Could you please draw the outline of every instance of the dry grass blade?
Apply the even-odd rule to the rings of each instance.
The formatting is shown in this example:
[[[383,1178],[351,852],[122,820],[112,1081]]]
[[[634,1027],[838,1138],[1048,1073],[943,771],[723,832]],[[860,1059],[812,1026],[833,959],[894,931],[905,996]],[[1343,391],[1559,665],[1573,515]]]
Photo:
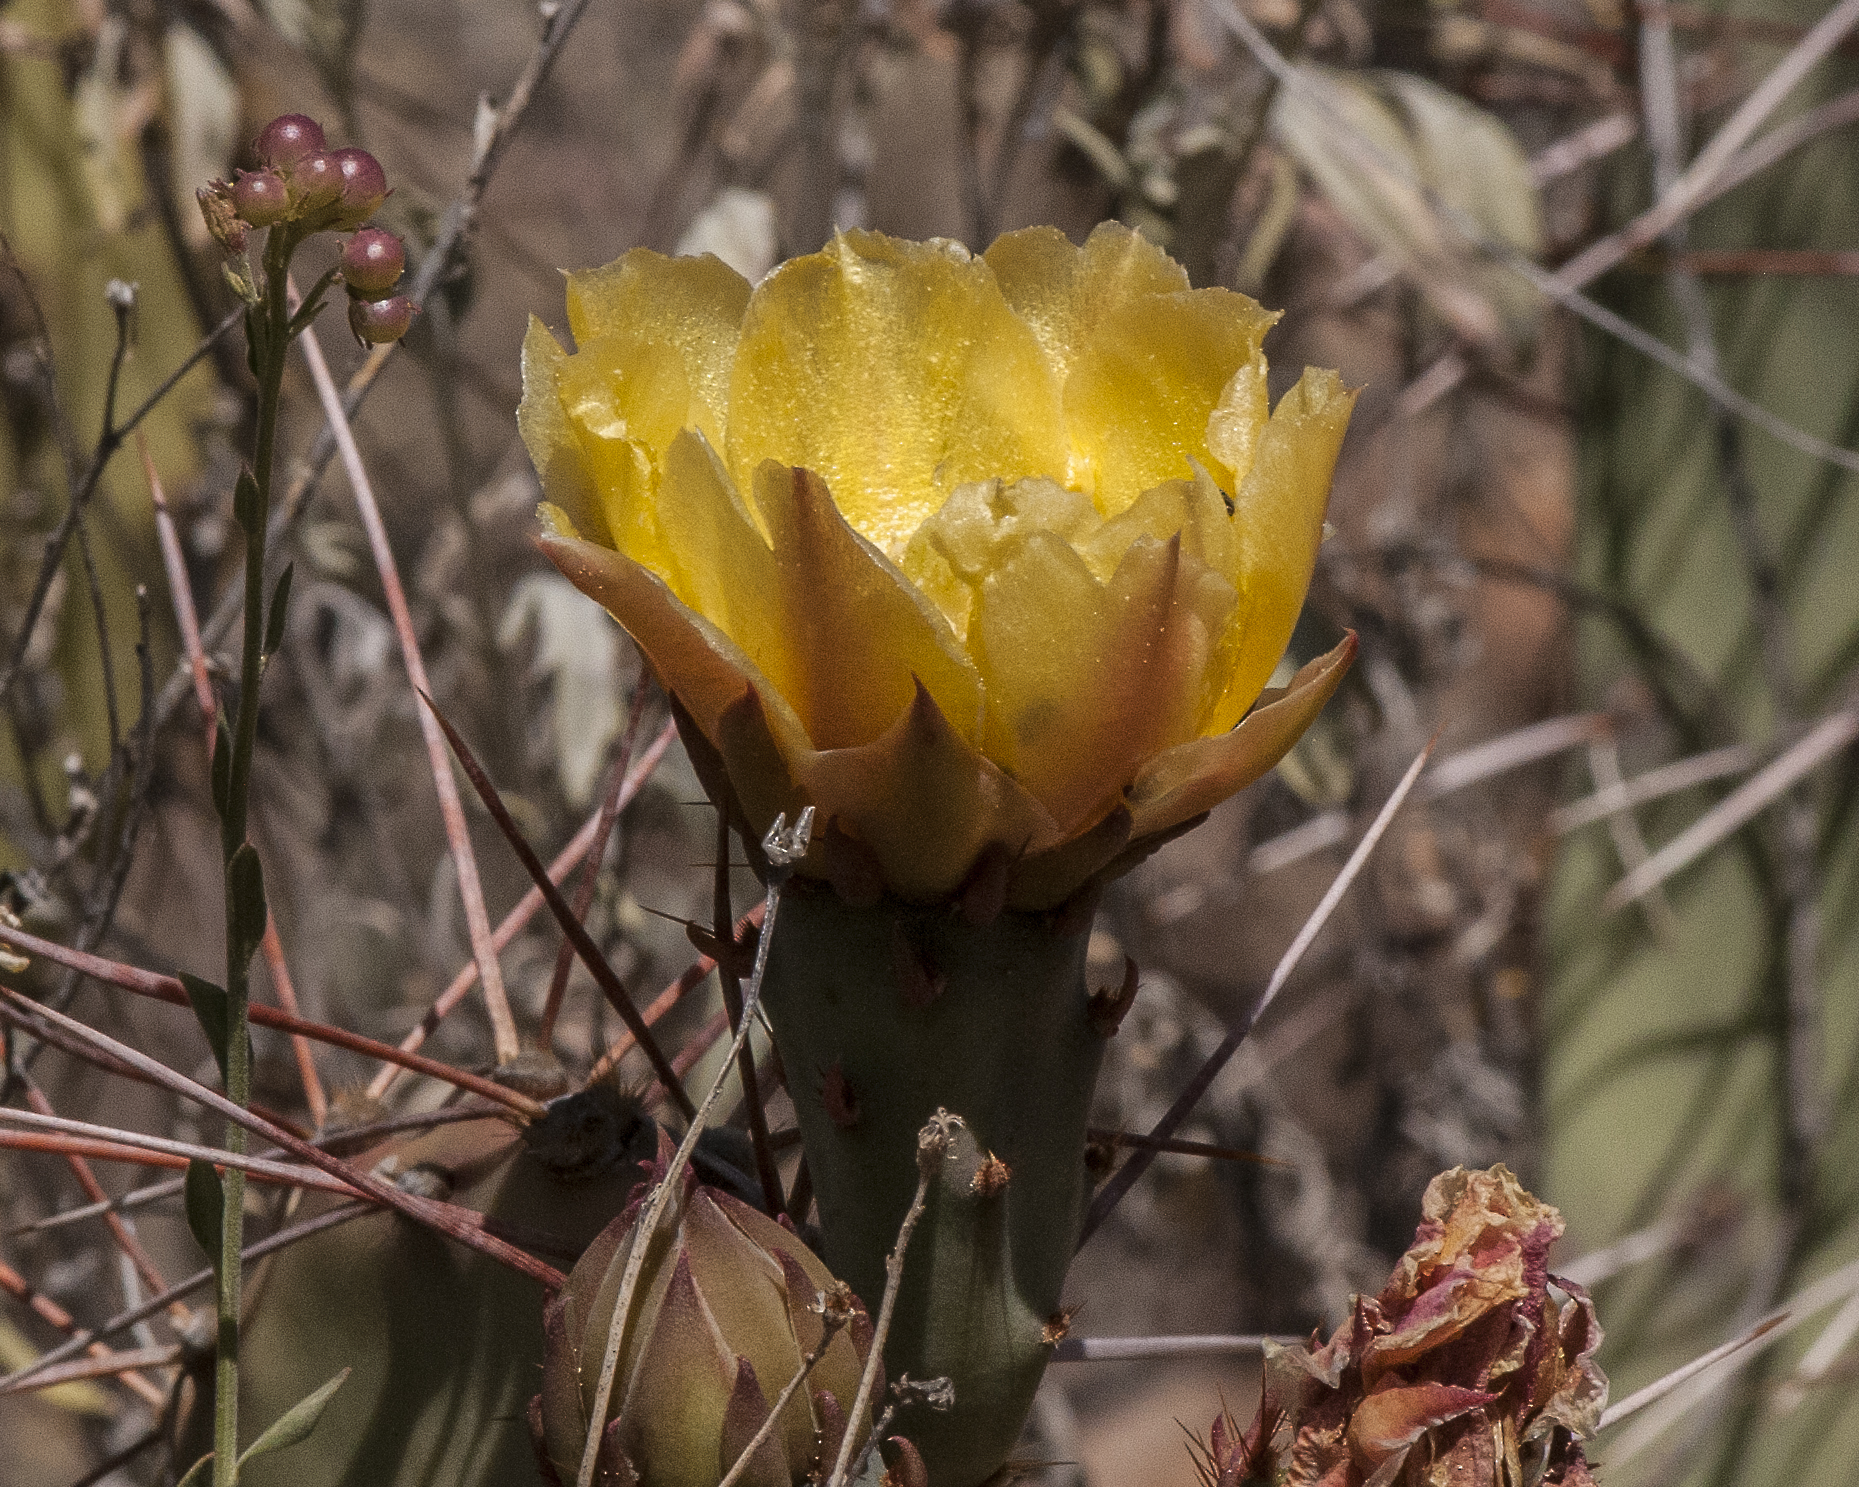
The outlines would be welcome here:
[[[471,947],[500,1065],[517,1059],[521,1046],[504,987],[465,817],[442,737],[426,710],[420,710],[420,720],[449,849],[455,865]],[[346,472],[370,546],[411,687],[424,697],[431,693],[412,618],[371,482],[313,327],[305,330],[299,340]]]
[[[1424,770],[1438,738],[1433,739],[1417,755],[1349,859],[1278,963],[1262,997],[1237,1021],[1149,1134],[1153,1141],[1168,1140],[1191,1113],[1278,994],[1359,873]],[[1152,1146],[1140,1148],[1112,1175],[1093,1202],[1082,1227],[1078,1244],[1084,1245],[1149,1167],[1158,1151]]]
[[[1650,770],[1628,781],[1624,779],[1618,788],[1602,788],[1594,794],[1556,809],[1548,818],[1549,829],[1558,836],[1615,814],[1713,781],[1748,772],[1757,765],[1757,754],[1745,745],[1733,744]]]
[[[1847,708],[1824,718],[1789,748],[1649,858],[1641,867],[1616,883],[1603,900],[1602,911],[1612,913],[1640,899],[1717,845],[1786,793],[1798,781],[1859,737],[1859,709]]]
[[[426,693],[420,692],[426,710],[452,748],[479,797],[523,865],[562,930],[612,1006],[630,1030],[687,1120],[696,1112],[678,1074],[652,1036],[629,993],[586,930],[511,817],[495,787],[457,731],[446,720]]]

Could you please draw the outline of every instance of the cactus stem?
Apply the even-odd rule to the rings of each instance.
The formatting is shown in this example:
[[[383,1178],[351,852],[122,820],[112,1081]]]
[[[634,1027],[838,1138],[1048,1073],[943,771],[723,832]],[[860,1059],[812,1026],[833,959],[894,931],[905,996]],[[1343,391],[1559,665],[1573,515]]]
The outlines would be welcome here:
[[[948,1153],[952,1129],[962,1123],[960,1117],[939,1109],[918,1135],[919,1176],[914,1195],[899,1228],[896,1242],[886,1261],[886,1282],[869,1351],[849,1419],[861,1420],[869,1408],[878,1370],[882,1367],[883,1348],[891,1326],[902,1279],[905,1256],[913,1232],[926,1207],[929,1188]],[[845,1487],[850,1460],[855,1442],[855,1431],[845,1431],[827,1487]],[[875,1430],[869,1440],[875,1444],[881,1432]]]
[[[681,1189],[681,1177],[754,1022],[783,884],[806,851],[815,812],[808,806],[791,832],[786,829],[785,816],[777,816],[762,844],[768,867],[762,931],[751,978],[745,991],[742,1012],[733,1044],[700,1104],[696,1108],[684,1136],[653,1192],[620,1281],[590,1417],[590,1425],[577,1475],[576,1487],[592,1487],[600,1456],[600,1449],[634,1294],[652,1240],[673,1195]]]

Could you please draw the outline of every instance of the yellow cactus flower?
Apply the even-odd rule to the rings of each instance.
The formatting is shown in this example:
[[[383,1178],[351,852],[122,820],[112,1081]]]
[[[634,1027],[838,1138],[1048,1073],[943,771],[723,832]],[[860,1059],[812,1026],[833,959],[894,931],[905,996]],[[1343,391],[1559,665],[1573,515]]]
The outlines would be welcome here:
[[[752,833],[810,803],[823,826],[805,869],[855,891],[934,901],[990,874],[1012,908],[1051,908],[1130,849],[1188,822],[1269,769],[1322,708],[1349,663],[1350,641],[1304,670],[1282,696],[1260,697],[1287,644],[1314,566],[1330,481],[1354,396],[1331,371],[1311,370],[1269,410],[1262,340],[1276,317],[1238,293],[1190,289],[1183,269],[1131,230],[1106,223],[1080,249],[1048,227],[1009,233],[979,257],[950,242],[913,243],[856,231],[750,285],[714,258],[672,260],[641,249],[567,281],[573,355],[533,320],[525,345],[521,428],[544,485],[545,552],[631,633],[719,762]]]

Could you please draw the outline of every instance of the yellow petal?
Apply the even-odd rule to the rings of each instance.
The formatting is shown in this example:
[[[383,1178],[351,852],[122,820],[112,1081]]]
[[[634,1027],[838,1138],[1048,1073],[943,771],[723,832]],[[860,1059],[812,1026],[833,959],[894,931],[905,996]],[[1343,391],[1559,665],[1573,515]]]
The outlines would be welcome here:
[[[1275,317],[1243,296],[1225,290],[1211,289],[1144,297],[1114,308],[1099,321],[1075,362],[1064,391],[1065,421],[1073,452],[1072,482],[1090,491],[1100,511],[1111,517],[1128,508],[1142,493],[1170,479],[1192,479],[1195,463],[1210,469],[1217,463],[1208,443],[1208,423],[1235,371],[1251,363]]]
[[[1313,722],[1340,683],[1355,655],[1356,639],[1352,632],[1332,651],[1303,667],[1283,694],[1256,710],[1230,732],[1177,745],[1148,761],[1128,795],[1134,818],[1133,837],[1163,832],[1212,808],[1271,769]]]
[[[751,293],[747,281],[713,256],[673,258],[637,248],[601,268],[568,275],[567,304],[570,327],[582,352],[609,336],[655,349],[678,362],[691,399],[690,413],[678,426],[699,427],[718,449],[728,406],[728,385],[741,321]],[[669,439],[654,446],[661,452]]]
[[[960,484],[996,476],[1010,479],[1064,468],[1058,389],[1030,329],[1011,314],[986,264],[952,244],[912,244],[865,233],[846,233],[819,254],[788,261],[756,289],[745,317],[731,383],[727,463],[741,488],[765,459],[812,470],[824,479],[851,525],[888,553],[900,556],[911,533]]]
[[[780,593],[780,621],[793,664],[782,693],[802,719],[816,749],[836,749],[868,744],[889,729],[911,704],[919,683],[928,690],[960,736],[979,739],[982,681],[942,615],[880,551],[847,524],[822,481],[813,473],[768,463],[758,472],[755,497],[770,534]]]
[[[1255,462],[1259,440],[1267,424],[1269,415],[1266,359],[1261,352],[1233,373],[1207,423],[1207,447],[1219,464],[1222,488],[1235,492],[1247,479]]]
[[[610,546],[612,542],[594,482],[561,405],[557,384],[560,370],[569,357],[539,320],[531,316],[522,349],[523,396],[517,415],[519,430],[538,473],[546,500],[564,511],[576,529],[591,540]]]
[[[951,895],[963,884],[984,849],[996,843],[1015,855],[1055,843],[1061,833],[1049,814],[1030,796],[956,733],[926,690],[919,687],[909,710],[883,737],[861,748],[819,753],[799,765],[803,787],[820,814],[872,849],[891,891],[908,900],[932,901]]]
[[[1236,579],[1245,611],[1223,641],[1221,672],[1229,679],[1223,695],[1201,731],[1223,733],[1246,711],[1268,680],[1288,644],[1313,572],[1333,473],[1356,394],[1345,389],[1335,372],[1311,368],[1281,400],[1262,436],[1251,473],[1236,495],[1234,525],[1240,548]]]
[[[722,713],[753,687],[770,698],[770,726],[786,747],[798,752],[805,748],[805,732],[741,649],[712,624],[683,605],[660,578],[627,557],[579,538],[564,516],[544,506],[545,531],[538,540],[543,552],[569,580],[608,611],[641,647],[667,691],[678,697],[706,737],[717,740]]]
[[[1197,468],[1192,480],[1169,481],[1144,493],[1121,514],[1102,523],[1089,537],[1076,543],[1087,563],[1100,579],[1108,579],[1136,539],[1145,535],[1161,543],[1179,534],[1184,555],[1193,557],[1230,584],[1241,548],[1227,500],[1205,471]]]
[[[1081,250],[1054,227],[1032,227],[1004,234],[983,254],[1011,308],[1033,329],[1061,387],[1075,359],[1108,313],[1134,299],[1189,290],[1187,272],[1142,235],[1115,221],[1098,225]]]
[[[1051,533],[1037,532],[1016,541],[981,586],[971,641],[988,685],[987,751],[1045,805],[1068,832],[1079,829],[1109,808],[1149,754],[1190,734],[1200,703],[1211,638],[1191,602],[1203,569],[1197,562],[1186,575],[1178,538],[1162,543],[1143,538],[1130,548],[1109,584],[1099,584],[1077,552]]]

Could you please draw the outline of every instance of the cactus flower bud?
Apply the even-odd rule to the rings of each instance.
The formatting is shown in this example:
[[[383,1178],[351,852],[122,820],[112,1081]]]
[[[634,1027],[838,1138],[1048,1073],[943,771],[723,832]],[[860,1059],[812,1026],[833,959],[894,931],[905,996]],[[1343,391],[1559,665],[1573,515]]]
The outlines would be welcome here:
[[[258,155],[267,164],[289,171],[306,156],[325,149],[325,133],[316,121],[302,114],[286,114],[273,119],[260,133],[255,144]]]
[[[342,198],[343,182],[339,164],[331,152],[317,150],[304,155],[290,168],[288,177],[294,216],[301,217],[318,212],[335,204]]]
[[[787,1228],[726,1194],[694,1183],[687,1173],[653,1240],[634,1295],[635,1317],[622,1344],[602,1450],[618,1477],[646,1487],[715,1487],[766,1422],[772,1404],[843,1313],[833,1308],[848,1297],[817,1257]],[[643,1185],[628,1208],[595,1240],[545,1314],[545,1359],[541,1393],[530,1415],[539,1427],[538,1447],[562,1482],[574,1482],[608,1340],[619,1279],[626,1267],[646,1205]],[[794,1487],[814,1470],[825,1447],[836,1448],[872,1336],[866,1315],[854,1302],[851,1316],[787,1406],[741,1480],[749,1487]],[[662,1138],[656,1171],[665,1172],[672,1147]]]
[[[334,225],[343,230],[359,227],[369,219],[389,194],[385,173],[377,159],[367,150],[356,148],[346,148],[332,152],[342,183],[340,211]]]
[[[275,170],[265,169],[254,172],[240,170],[230,191],[240,218],[252,227],[267,228],[285,219],[290,211],[289,192],[283,179]]]
[[[351,298],[349,309],[349,325],[359,341],[367,346],[396,342],[405,335],[411,323],[415,308],[409,299],[398,296],[377,302]]]
[[[362,228],[344,246],[340,260],[342,276],[352,296],[365,301],[376,301],[390,297],[404,270],[405,252],[401,241],[395,234],[374,228]]]

